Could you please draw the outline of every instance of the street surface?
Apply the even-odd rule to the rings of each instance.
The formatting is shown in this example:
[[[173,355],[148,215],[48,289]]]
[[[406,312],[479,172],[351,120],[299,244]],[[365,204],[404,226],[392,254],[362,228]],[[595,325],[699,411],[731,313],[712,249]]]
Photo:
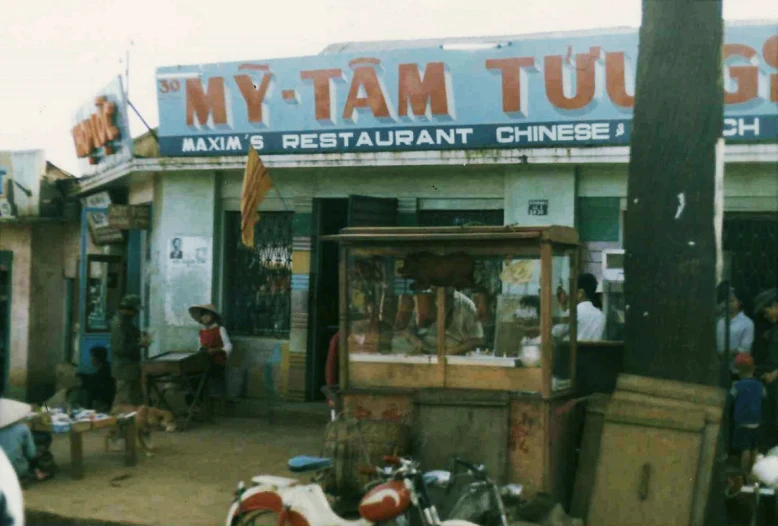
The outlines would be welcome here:
[[[251,477],[263,472],[287,476],[286,463],[289,457],[300,454],[320,454],[324,435],[324,424],[268,424],[265,419],[224,418],[217,423],[201,424],[188,431],[173,433],[155,432],[153,437],[154,457],[140,456],[136,467],[125,467],[123,453],[105,452],[102,433],[87,433],[84,437],[85,477],[81,480],[72,480],[69,475],[69,443],[66,436],[55,436],[52,451],[61,471],[54,479],[29,487],[24,496],[31,524],[62,524],[60,519],[33,512],[47,512],[72,520],[69,526],[103,524],[80,519],[113,522],[126,522],[145,525],[187,526],[223,524],[234,491],[239,480],[250,481]]]

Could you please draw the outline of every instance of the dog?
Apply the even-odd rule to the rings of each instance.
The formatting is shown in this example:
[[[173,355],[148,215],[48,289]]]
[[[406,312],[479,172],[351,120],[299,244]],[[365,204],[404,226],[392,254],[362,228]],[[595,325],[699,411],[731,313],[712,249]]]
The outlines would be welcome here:
[[[176,431],[177,427],[176,420],[173,414],[169,411],[152,407],[142,406],[118,405],[113,408],[111,412],[113,416],[135,412],[136,444],[149,456],[153,450],[151,442],[151,433],[154,428],[161,429],[169,433]],[[106,437],[105,442],[106,451],[110,450],[112,441],[115,441],[118,437],[118,430],[111,430]]]

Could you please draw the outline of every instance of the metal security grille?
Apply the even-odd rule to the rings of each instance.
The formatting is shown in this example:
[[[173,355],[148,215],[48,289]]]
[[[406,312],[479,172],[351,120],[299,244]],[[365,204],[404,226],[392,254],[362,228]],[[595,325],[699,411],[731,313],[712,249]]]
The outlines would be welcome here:
[[[225,324],[229,331],[237,335],[287,338],[290,332],[293,225],[293,212],[263,213],[255,226],[255,246],[252,250],[243,246],[240,240],[240,213],[230,211],[226,214],[225,229]]]
[[[734,287],[742,291],[747,298],[754,298],[760,291],[777,286],[778,272],[778,214],[733,214],[725,216],[722,238],[723,251],[730,253],[731,261],[731,282]]]

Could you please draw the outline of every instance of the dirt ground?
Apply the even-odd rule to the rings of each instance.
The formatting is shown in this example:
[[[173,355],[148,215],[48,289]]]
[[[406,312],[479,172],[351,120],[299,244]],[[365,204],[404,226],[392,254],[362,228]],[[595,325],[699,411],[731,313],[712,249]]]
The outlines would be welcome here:
[[[53,479],[30,487],[24,492],[25,504],[33,524],[33,512],[52,513],[62,517],[124,522],[148,525],[223,525],[237,482],[242,479],[248,484],[252,476],[262,473],[291,476],[286,469],[287,458],[300,454],[319,454],[323,443],[324,425],[310,422],[268,424],[265,419],[225,418],[216,423],[201,424],[186,431],[173,433],[155,432],[153,438],[154,454],[151,458],[140,454],[137,467],[125,467],[123,453],[105,452],[102,432],[84,434],[85,477],[81,480],[73,480],[68,473],[70,461],[68,436],[56,435],[51,450],[62,471]]]

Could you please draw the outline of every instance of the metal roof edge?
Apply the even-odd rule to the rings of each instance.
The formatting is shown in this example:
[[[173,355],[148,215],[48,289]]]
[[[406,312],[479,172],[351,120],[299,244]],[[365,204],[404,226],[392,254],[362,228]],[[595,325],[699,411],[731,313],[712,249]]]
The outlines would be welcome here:
[[[474,165],[549,164],[624,164],[629,162],[629,146],[603,146],[601,147],[501,149],[432,151],[349,153],[285,154],[263,156],[263,162],[269,168],[284,169],[307,168],[416,166]],[[244,170],[247,156],[243,156],[134,158],[98,176],[78,180],[68,195],[73,198],[94,192],[105,186],[135,173],[151,173],[160,174],[168,172],[221,170]],[[758,144],[727,144],[725,150],[725,161],[731,163],[778,163],[778,143],[762,143]]]
[[[606,34],[621,34],[637,32],[640,28],[628,26],[617,26],[615,27],[565,31],[539,32],[520,34],[484,36],[458,37],[427,38],[423,39],[362,41],[346,42],[338,42],[328,45],[320,54],[332,54],[352,51],[384,49],[424,47],[435,47],[446,44],[465,43],[481,43],[499,41],[509,41],[534,40],[548,38],[567,38],[591,36]]]

